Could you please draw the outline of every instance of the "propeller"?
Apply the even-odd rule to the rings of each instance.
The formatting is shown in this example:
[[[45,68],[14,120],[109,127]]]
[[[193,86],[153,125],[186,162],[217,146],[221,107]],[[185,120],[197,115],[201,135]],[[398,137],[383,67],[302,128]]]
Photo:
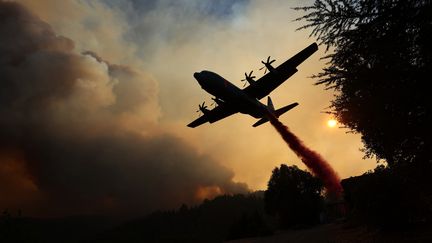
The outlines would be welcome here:
[[[246,83],[242,86],[245,87],[247,83],[246,82],[246,81],[250,83],[251,85],[254,81],[254,78],[256,78],[256,76],[252,76],[253,70],[248,74],[245,72],[245,79],[240,80],[243,82],[244,82]]]
[[[200,113],[200,117],[201,115],[201,113],[202,115],[207,108],[206,104],[205,106],[205,101],[201,104],[199,104],[199,108],[196,112]]]
[[[258,70],[260,70],[265,69],[264,74],[268,71],[270,71],[269,69],[271,68],[271,64],[276,61],[274,60],[276,59],[274,59],[270,61],[270,57],[269,55],[266,62],[262,61],[261,62],[265,65]]]

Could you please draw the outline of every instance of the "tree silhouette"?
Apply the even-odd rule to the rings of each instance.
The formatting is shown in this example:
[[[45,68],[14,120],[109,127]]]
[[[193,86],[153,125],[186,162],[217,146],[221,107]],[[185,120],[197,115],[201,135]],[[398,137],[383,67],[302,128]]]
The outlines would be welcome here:
[[[432,2],[424,0],[315,0],[312,6],[294,8],[307,13],[298,19],[307,23],[299,29],[312,28],[311,36],[315,36],[321,44],[326,45],[329,54],[324,58],[329,61],[327,67],[316,76],[318,80],[316,84],[323,84],[326,88],[336,90],[336,95],[329,108],[331,113],[350,130],[361,134],[367,158],[375,156],[379,159],[385,159],[390,166],[402,163],[416,163],[430,164],[431,158],[429,152],[431,148],[431,108],[432,100],[428,86],[430,79],[432,52]]]
[[[268,183],[268,188],[265,192],[264,196],[265,208],[267,213],[278,216],[281,228],[285,228],[297,225],[307,225],[319,222],[319,217],[322,207],[322,200],[321,193],[323,189],[323,185],[319,179],[314,177],[309,173],[299,169],[296,165],[290,166],[282,164],[280,167],[273,170],[272,175]]]

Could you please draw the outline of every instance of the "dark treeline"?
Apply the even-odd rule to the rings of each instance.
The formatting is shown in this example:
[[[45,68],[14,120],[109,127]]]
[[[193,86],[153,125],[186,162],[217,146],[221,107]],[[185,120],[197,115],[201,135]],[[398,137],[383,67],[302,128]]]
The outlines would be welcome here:
[[[220,242],[226,240],[238,239],[242,238],[267,236],[280,229],[295,229],[309,227],[320,223],[323,215],[326,211],[323,194],[323,183],[308,172],[301,170],[295,166],[288,166],[283,164],[279,167],[274,169],[265,192],[257,192],[247,195],[226,195],[217,197],[212,200],[206,200],[200,205],[193,207],[182,206],[177,210],[155,212],[142,219],[130,222],[103,234],[98,240],[104,242],[133,242],[141,240],[148,242]]]
[[[309,227],[320,223],[320,216],[325,210],[322,194],[323,186],[320,180],[312,176],[309,172],[303,171],[295,166],[282,165],[274,169],[266,191],[259,191],[245,195],[223,195],[210,200],[204,200],[202,204],[190,207],[183,205],[176,210],[158,211],[114,227],[107,218],[99,217],[73,217],[61,219],[34,219],[25,217],[5,211],[0,218],[0,242],[219,242],[235,239],[266,236],[280,229]]]
[[[161,211],[155,212],[143,218],[132,221],[103,234],[96,240],[99,242],[201,242],[219,242],[229,239],[239,238],[251,236],[261,236],[270,234],[271,230],[268,226],[269,222],[264,215],[264,207],[261,192],[248,195],[226,195],[217,197],[212,200],[206,200],[200,205],[193,207],[182,205],[179,209],[170,211]]]
[[[176,210],[154,212],[146,216],[124,223],[115,227],[108,217],[97,217],[81,216],[53,219],[46,219],[30,218],[5,211],[0,217],[0,242],[112,242],[221,242],[228,239],[237,239],[246,237],[261,236],[272,234],[272,219],[265,215],[262,191],[247,195],[226,195],[217,197],[211,200],[206,200],[200,205],[193,207],[183,205]]]
[[[324,197],[322,182],[311,174],[296,167],[283,165],[274,169],[266,191],[259,191],[246,195],[222,195],[210,200],[204,200],[202,204],[194,206],[181,205],[177,210],[157,211],[145,216],[117,225],[107,217],[72,217],[60,219],[36,219],[5,211],[0,218],[0,242],[215,242],[252,237],[264,237],[281,230],[301,230],[325,223],[340,223],[355,230],[366,225],[372,226],[373,237],[379,237],[375,229],[412,234],[427,240],[428,223],[431,219],[428,213],[431,197],[424,194],[424,188],[417,186],[418,180],[407,180],[407,175],[415,172],[406,170],[399,174],[394,170],[380,166],[374,171],[368,172],[361,176],[342,180],[345,195],[345,204]]]

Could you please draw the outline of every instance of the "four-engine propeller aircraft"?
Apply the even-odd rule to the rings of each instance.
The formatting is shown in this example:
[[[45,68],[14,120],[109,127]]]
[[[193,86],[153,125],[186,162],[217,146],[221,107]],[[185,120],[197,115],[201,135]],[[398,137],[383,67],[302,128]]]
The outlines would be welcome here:
[[[248,87],[241,89],[231,83],[214,72],[204,71],[194,73],[195,78],[203,89],[214,96],[213,100],[218,105],[212,110],[208,110],[204,102],[199,106],[198,112],[202,112],[203,115],[187,125],[193,128],[207,122],[213,123],[238,112],[251,115],[252,117],[260,119],[252,127],[258,126],[268,121],[268,116],[269,112],[277,117],[298,105],[298,103],[293,103],[279,109],[275,110],[271,98],[268,97],[267,105],[262,104],[259,100],[266,96],[290,77],[297,72],[296,67],[315,52],[318,50],[317,44],[313,43],[282,64],[275,68],[270,65],[276,60],[270,60],[270,55],[265,62],[261,62],[265,65],[260,70],[265,68],[264,76],[255,81],[252,70],[249,74],[245,73],[245,77],[242,81],[250,83]]]

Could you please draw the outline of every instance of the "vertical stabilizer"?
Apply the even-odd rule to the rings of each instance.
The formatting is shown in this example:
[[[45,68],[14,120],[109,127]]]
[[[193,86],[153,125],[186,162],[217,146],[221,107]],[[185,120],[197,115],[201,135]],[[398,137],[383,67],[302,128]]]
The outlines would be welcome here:
[[[275,110],[274,107],[273,103],[269,95],[268,98],[267,105],[270,110],[273,111]]]

